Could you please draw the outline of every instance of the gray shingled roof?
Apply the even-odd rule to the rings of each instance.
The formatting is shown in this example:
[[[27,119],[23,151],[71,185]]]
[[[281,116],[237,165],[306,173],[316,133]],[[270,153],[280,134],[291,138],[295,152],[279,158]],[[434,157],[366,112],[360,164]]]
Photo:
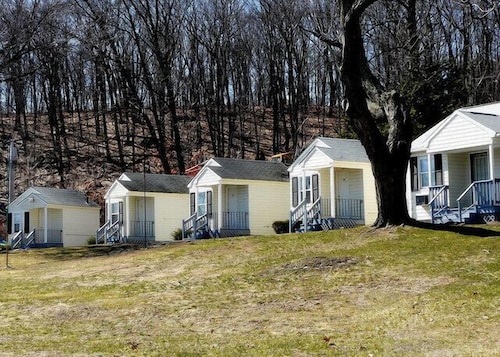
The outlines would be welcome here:
[[[192,178],[187,176],[179,175],[155,174],[146,174],[146,191],[149,192],[176,193],[189,193],[187,186]],[[132,181],[124,180],[118,180],[127,190],[139,192],[144,190],[144,173],[124,173]]]
[[[280,162],[275,162],[256,160],[233,159],[227,158],[214,158],[213,160],[218,163],[222,167],[212,166],[208,167],[220,177],[224,179],[239,179],[252,180],[275,181],[285,182],[289,181],[287,169],[286,165]]]
[[[38,192],[41,199],[48,204],[58,205],[73,206],[95,207],[99,207],[99,205],[91,200],[85,195],[82,192],[75,190],[41,187],[31,187]]]
[[[461,111],[462,114],[477,122],[485,127],[490,129],[494,131],[495,133],[499,133],[500,131],[500,116],[498,115],[486,113]]]
[[[320,137],[322,138],[317,138],[323,142],[330,147],[326,148],[317,147],[334,161],[341,161],[364,162],[369,162],[365,149],[359,140],[352,139],[330,138]]]

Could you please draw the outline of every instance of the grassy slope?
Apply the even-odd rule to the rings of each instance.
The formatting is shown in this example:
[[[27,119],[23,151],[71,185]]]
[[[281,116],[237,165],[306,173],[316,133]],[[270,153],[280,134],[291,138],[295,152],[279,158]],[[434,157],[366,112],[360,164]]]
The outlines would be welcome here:
[[[49,356],[75,355],[114,356],[323,356],[336,355],[487,356],[500,355],[499,277],[500,259],[500,239],[482,238],[405,227],[374,231],[364,228],[293,235],[197,241],[155,248],[104,255],[85,249],[19,251],[9,255],[13,269],[0,269],[0,318],[3,333],[0,337],[0,356],[40,355]]]

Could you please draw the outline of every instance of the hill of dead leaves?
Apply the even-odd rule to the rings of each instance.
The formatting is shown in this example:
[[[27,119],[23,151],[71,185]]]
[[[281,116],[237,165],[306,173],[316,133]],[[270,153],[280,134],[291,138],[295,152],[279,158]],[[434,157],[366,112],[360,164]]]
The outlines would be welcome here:
[[[0,114],[0,144],[3,168],[0,172],[0,237],[5,236],[4,231],[5,210],[8,199],[7,161],[9,142],[12,137],[15,141],[18,152],[18,160],[15,166],[15,191],[13,197],[17,196],[32,186],[55,187],[80,190],[102,206],[104,195],[112,183],[124,171],[142,172],[145,167],[147,172],[164,173],[155,149],[148,149],[146,158],[138,140],[134,146],[125,144],[125,158],[127,165],[123,168],[113,162],[117,157],[118,148],[115,140],[108,141],[112,155],[111,161],[106,158],[106,137],[96,135],[93,113],[83,114],[66,115],[66,136],[60,140],[65,142],[65,166],[62,178],[57,169],[57,157],[51,137],[51,132],[46,116],[39,116],[36,120],[29,115],[22,131],[15,129],[15,114]],[[247,159],[257,159],[257,146],[267,159],[272,155],[272,113],[269,109],[261,108],[257,116],[255,112],[236,122],[234,145],[227,152],[226,157],[243,157]],[[184,157],[187,168],[200,163],[214,156],[207,125],[205,120],[194,120],[190,113],[183,112],[180,116],[181,120],[180,126]],[[337,136],[342,124],[340,120],[328,115],[321,109],[315,109],[303,118],[298,152],[310,143],[315,136]],[[202,139],[201,145],[196,139],[196,126],[201,127]],[[175,171],[175,153],[169,153],[169,161]],[[108,136],[114,132],[113,122],[109,119],[108,128]],[[227,131],[225,136],[227,141],[228,135]]]

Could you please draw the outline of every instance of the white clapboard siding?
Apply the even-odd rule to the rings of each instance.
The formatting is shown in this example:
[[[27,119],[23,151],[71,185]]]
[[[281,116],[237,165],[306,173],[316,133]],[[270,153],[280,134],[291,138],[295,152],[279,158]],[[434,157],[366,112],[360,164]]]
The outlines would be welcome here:
[[[486,145],[491,144],[491,135],[485,129],[458,115],[456,115],[453,119],[448,122],[429,142],[428,149],[429,152],[436,152],[460,149],[468,147]]]

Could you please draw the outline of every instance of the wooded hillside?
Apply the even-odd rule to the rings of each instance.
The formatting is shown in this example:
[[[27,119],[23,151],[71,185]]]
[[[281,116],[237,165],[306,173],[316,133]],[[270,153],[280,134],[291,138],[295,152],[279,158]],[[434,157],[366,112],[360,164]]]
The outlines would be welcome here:
[[[0,7],[0,144],[4,159],[10,138],[14,139],[21,155],[17,166],[16,187],[18,193],[31,184],[76,188],[89,192],[97,200],[110,181],[125,170],[179,173],[211,156],[262,158],[281,151],[297,153],[316,135],[353,135],[343,118],[354,97],[375,111],[373,122],[382,139],[389,132],[382,102],[378,103],[360,93],[350,91],[350,100],[346,100],[346,84],[341,82],[341,67],[353,62],[342,57],[346,19],[353,19],[351,10],[342,17],[341,4],[351,3],[363,8],[359,29],[367,64],[365,70],[379,87],[399,93],[403,117],[411,121],[414,136],[459,107],[500,100],[500,8],[491,1],[470,0],[332,1],[270,0],[246,1],[242,0],[186,1],[5,0]],[[6,204],[5,183],[0,191],[0,203]]]

